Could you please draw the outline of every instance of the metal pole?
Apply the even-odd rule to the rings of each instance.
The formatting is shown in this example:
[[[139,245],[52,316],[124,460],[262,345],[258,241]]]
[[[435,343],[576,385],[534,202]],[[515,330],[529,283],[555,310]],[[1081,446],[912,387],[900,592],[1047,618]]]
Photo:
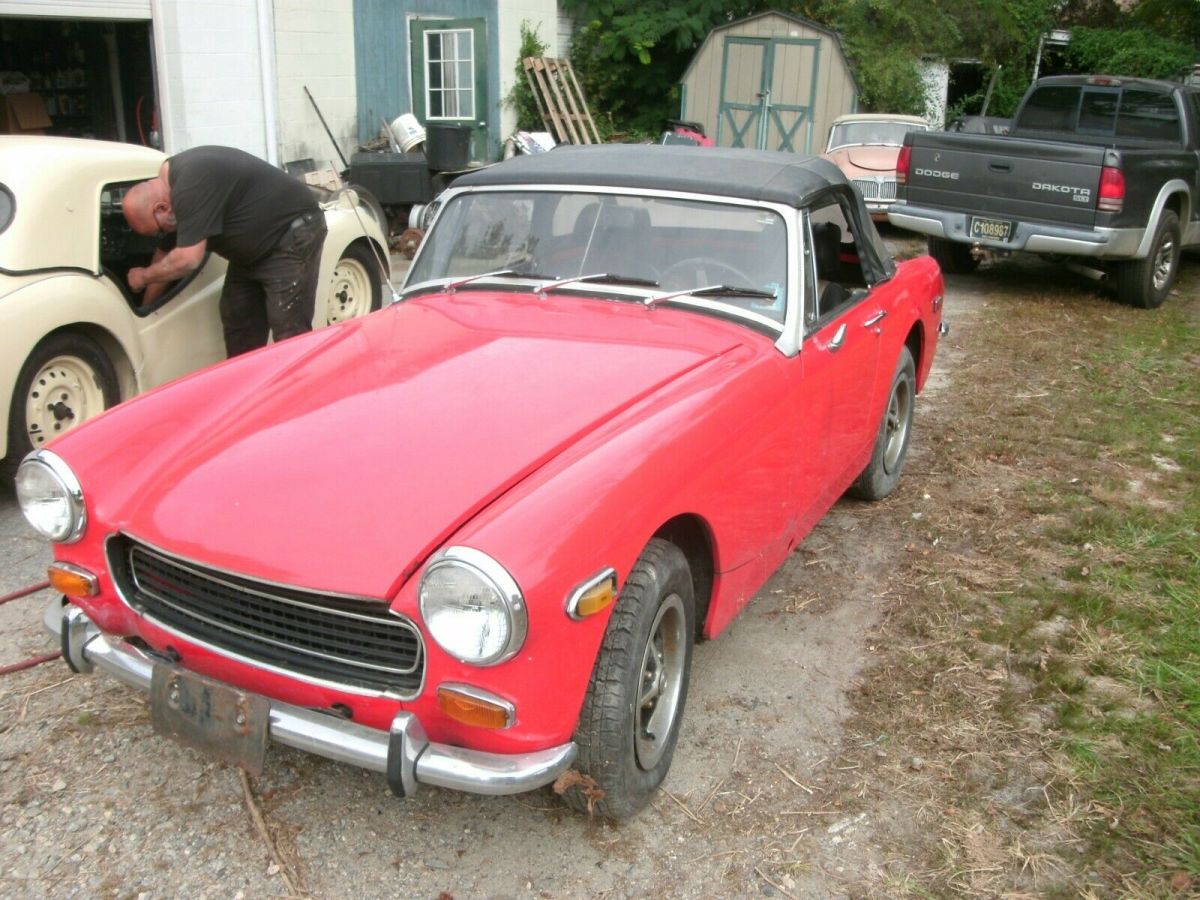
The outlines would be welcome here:
[[[338,144],[324,118],[315,100],[306,85],[303,88],[306,95],[312,104],[319,118],[341,161],[344,169],[349,169],[350,167]]]

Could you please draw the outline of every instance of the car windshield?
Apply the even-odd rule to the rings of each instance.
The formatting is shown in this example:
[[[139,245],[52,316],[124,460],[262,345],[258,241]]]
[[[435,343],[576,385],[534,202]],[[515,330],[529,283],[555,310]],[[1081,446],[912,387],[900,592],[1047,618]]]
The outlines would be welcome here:
[[[835,125],[830,133],[829,150],[848,145],[876,145],[901,146],[907,133],[914,130],[927,130],[922,126],[908,122],[865,121],[861,122],[848,122]]]
[[[782,216],[770,209],[719,202],[676,198],[543,190],[467,192],[448,201],[415,261],[406,285],[449,279],[461,279],[490,273],[509,282],[518,276],[563,283],[561,290],[585,290],[607,294],[636,291],[638,300],[649,294],[685,294],[702,289],[725,288],[725,292],[703,294],[706,306],[725,306],[781,325],[784,319],[787,251],[786,229]]]

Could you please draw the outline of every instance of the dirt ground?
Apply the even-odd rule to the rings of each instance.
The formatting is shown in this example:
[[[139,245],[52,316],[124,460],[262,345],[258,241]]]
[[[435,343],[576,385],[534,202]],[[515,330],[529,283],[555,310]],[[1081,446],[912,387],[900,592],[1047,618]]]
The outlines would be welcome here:
[[[957,735],[952,706],[934,730],[941,749],[923,743],[903,696],[920,703],[937,685],[905,682],[904,660],[925,649],[894,625],[909,596],[936,583],[940,565],[976,563],[981,592],[1002,590],[1004,574],[990,566],[1001,521],[987,529],[1006,486],[1003,461],[988,461],[988,448],[970,447],[972,423],[963,420],[963,397],[1015,389],[1020,368],[995,358],[979,312],[995,302],[1049,302],[1085,318],[1128,314],[1082,278],[1034,261],[996,265],[974,276],[948,279],[945,316],[952,326],[918,406],[913,440],[902,486],[883,504],[840,501],[725,634],[697,648],[685,723],[670,777],[651,809],[621,827],[570,814],[549,790],[508,798],[484,798],[427,788],[407,802],[393,799],[381,777],[273,746],[264,776],[253,780],[153,735],[145,700],[106,677],[72,676],[59,661],[0,678],[0,895],[29,897],[487,897],[782,896],[798,898],[955,894],[1033,896],[1057,886],[1059,838],[1033,808],[1044,801],[1047,775],[1028,760],[985,758],[986,735]],[[24,525],[10,493],[0,493],[0,594],[39,580],[50,554]],[[0,606],[0,665],[54,651],[38,620],[50,596],[43,592]],[[991,800],[964,810],[944,807],[943,783],[959,779],[981,783]],[[996,829],[1019,829],[1023,820],[1031,827],[1024,859]],[[964,506],[978,510],[974,528],[933,530],[931,522],[952,524]],[[942,843],[961,850],[961,867],[940,870]],[[965,674],[987,683],[987,663],[964,661]],[[1049,329],[1028,339],[1051,346],[1061,337]],[[903,254],[914,244],[889,234]],[[958,677],[951,659],[944,677]]]

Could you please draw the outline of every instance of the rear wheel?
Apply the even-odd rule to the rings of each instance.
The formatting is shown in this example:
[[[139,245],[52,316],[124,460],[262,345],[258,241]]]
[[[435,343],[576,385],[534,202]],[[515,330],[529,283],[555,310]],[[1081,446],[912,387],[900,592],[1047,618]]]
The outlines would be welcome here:
[[[46,338],[37,345],[26,361],[18,376],[10,413],[8,448],[9,466],[15,466],[24,455],[116,404],[120,399],[116,372],[107,355],[92,341],[78,334],[56,334]]]
[[[944,273],[951,274],[967,274],[974,271],[979,264],[979,260],[973,256],[969,245],[941,238],[929,237],[928,242],[929,253],[938,264]]]
[[[580,811],[595,812],[613,819],[629,818],[643,808],[663,781],[672,761],[686,700],[694,634],[694,590],[689,565],[680,548],[664,540],[655,539],[648,544],[631,571],[612,613],[586,695],[574,739],[579,746],[578,769],[594,783],[586,792],[574,786],[564,793],[564,800]]]
[[[914,409],[915,391],[915,365],[909,349],[903,346],[895,371],[890,393],[869,463],[848,491],[849,495],[864,500],[880,500],[890,494],[899,481],[907,451]]]
[[[326,302],[327,324],[332,324],[364,315],[380,308],[382,295],[382,281],[379,264],[371,250],[361,244],[354,244],[345,250],[334,271]]]
[[[1118,298],[1123,302],[1142,308],[1156,308],[1164,302],[1175,280],[1180,260],[1182,239],[1179,219],[1173,211],[1168,210],[1163,212],[1148,256],[1144,259],[1131,260],[1118,264],[1116,271],[1116,285]]]

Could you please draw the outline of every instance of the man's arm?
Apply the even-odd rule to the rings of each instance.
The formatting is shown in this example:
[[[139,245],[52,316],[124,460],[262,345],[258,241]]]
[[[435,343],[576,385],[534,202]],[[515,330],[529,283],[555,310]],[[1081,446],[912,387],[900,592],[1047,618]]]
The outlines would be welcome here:
[[[148,284],[163,284],[175,281],[199,267],[203,261],[206,250],[206,239],[188,247],[177,247],[154,261],[149,266],[130,269],[127,277],[130,288],[135,292],[141,292]]]

